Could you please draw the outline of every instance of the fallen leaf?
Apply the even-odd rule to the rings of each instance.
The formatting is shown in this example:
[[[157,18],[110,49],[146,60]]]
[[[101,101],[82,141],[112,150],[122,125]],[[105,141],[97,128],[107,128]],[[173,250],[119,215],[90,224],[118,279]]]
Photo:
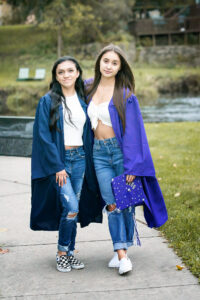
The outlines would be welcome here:
[[[176,192],[178,193],[174,194],[174,197],[179,197],[181,193],[180,192]]]
[[[9,249],[2,250],[4,249],[0,248],[0,254],[4,254],[9,252]]]
[[[185,267],[180,265],[176,265],[177,270],[181,270],[185,268]]]
[[[6,228],[0,228],[0,232],[5,232],[9,230]]]
[[[175,162],[173,165],[173,167],[175,167],[176,169],[177,166]]]

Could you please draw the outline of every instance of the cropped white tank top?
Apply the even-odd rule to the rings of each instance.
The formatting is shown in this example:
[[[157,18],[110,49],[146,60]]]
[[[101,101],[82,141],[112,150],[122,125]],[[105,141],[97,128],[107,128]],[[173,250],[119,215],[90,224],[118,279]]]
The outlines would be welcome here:
[[[99,120],[104,124],[108,126],[112,127],[112,125],[108,108],[109,102],[109,101],[98,104],[96,104],[91,100],[90,104],[89,105],[87,110],[88,114],[89,117],[91,122],[92,127],[95,131],[98,125],[98,120]]]

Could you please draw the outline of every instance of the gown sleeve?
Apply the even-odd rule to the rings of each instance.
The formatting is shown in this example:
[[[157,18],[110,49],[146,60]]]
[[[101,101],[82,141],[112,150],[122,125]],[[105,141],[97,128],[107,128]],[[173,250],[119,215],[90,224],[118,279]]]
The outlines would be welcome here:
[[[125,174],[129,175],[144,176],[155,176],[155,171],[150,151],[145,130],[143,121],[138,102],[137,98],[133,94],[127,99],[126,106],[126,120],[125,131],[123,137],[122,147],[124,162],[124,170]]]
[[[37,178],[44,177],[55,173],[65,169],[65,166],[61,159],[57,146],[53,138],[52,133],[49,128],[49,123],[51,102],[50,95],[49,98],[45,97],[42,97],[39,102],[36,113],[33,134],[33,138],[32,161],[32,179]]]

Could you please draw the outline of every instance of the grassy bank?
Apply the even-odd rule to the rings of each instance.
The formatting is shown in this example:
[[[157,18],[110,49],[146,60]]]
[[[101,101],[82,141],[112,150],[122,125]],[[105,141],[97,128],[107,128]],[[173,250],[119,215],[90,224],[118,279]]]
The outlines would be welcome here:
[[[137,65],[132,67],[135,76],[136,86],[136,94],[141,101],[142,104],[149,104],[154,103],[155,99],[161,96],[173,96],[177,94],[192,95],[200,95],[200,68],[195,68],[184,66],[176,66],[173,68],[169,68],[162,66],[153,67],[145,65],[141,66]]]
[[[27,54],[19,55],[4,55],[0,53],[1,62],[0,75],[0,87],[5,88],[11,86],[17,87],[18,86],[40,86],[40,83],[36,82],[16,82],[16,80],[18,73],[20,67],[29,67],[30,71],[30,77],[34,77],[34,72],[36,68],[45,68],[47,73],[46,80],[42,83],[49,83],[51,76],[51,69],[54,63],[57,58],[56,54],[52,53],[48,53],[44,55],[32,55],[31,53]],[[142,94],[145,89],[154,90],[152,89],[158,90],[159,85],[165,84],[169,81],[175,81],[184,76],[195,75],[200,75],[200,67],[190,67],[182,65],[182,66],[177,65],[172,68],[165,66],[161,66],[153,67],[149,65],[133,63],[131,67],[135,76],[137,93]],[[94,59],[86,59],[81,56],[76,55],[76,57],[79,61],[84,72],[84,77],[87,78],[93,76],[94,65],[95,61]],[[73,55],[73,53],[66,52],[65,54]]]
[[[172,246],[192,273],[200,279],[200,228],[199,224],[200,216],[200,141],[200,123],[165,123],[161,124],[147,124],[146,127],[148,137],[160,185],[163,192],[167,207],[169,216],[169,220],[165,225],[161,227],[161,231],[169,241],[169,245]]]

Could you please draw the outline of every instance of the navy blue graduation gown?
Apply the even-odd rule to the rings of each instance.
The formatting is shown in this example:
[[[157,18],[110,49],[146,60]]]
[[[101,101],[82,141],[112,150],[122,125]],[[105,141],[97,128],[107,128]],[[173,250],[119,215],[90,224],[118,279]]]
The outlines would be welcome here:
[[[49,131],[49,126],[51,103],[51,98],[49,92],[46,95],[41,98],[38,104],[36,112],[33,130],[32,160],[31,163],[32,179],[31,192],[32,190],[31,203],[31,209],[30,226],[32,230],[45,230],[49,231],[58,230],[61,212],[60,199],[60,188],[56,182],[56,173],[66,168],[64,162],[65,158],[64,137],[63,126],[63,109],[61,104],[59,108],[59,119],[57,122],[57,126],[60,130]],[[87,117],[83,132],[83,141],[86,158],[86,168],[80,200],[78,219],[82,227],[86,226],[91,222],[102,222],[102,210],[103,202],[99,190],[94,168],[92,154],[93,138],[89,119]],[[85,113],[87,108],[86,103],[79,98],[80,103]]]

